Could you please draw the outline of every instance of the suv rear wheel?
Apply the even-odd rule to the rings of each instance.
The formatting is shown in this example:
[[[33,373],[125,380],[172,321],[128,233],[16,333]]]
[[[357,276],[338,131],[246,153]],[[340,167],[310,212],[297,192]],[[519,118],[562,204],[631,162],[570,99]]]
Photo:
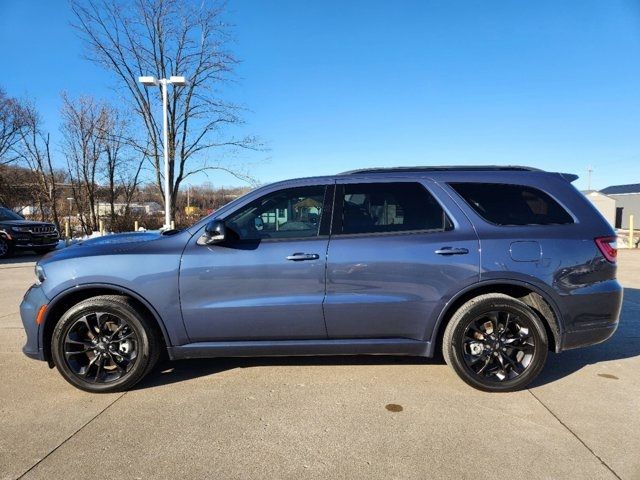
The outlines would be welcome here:
[[[496,392],[512,391],[522,389],[538,375],[544,366],[548,350],[548,340],[543,322],[531,308],[515,298],[502,294],[485,294],[470,300],[456,311],[446,328],[443,339],[443,355],[446,361],[463,380],[470,385],[481,390]]]
[[[128,298],[121,296],[98,296],[80,302],[65,313],[55,327],[52,338],[52,354],[55,365],[66,380],[73,385],[86,391],[97,393],[107,393],[129,389],[144,377],[155,365],[159,357],[161,345],[158,335],[144,315],[140,314]]]

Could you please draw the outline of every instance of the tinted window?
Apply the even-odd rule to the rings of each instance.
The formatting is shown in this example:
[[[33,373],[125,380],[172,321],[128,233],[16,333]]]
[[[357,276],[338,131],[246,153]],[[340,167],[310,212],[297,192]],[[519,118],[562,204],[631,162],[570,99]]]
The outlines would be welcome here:
[[[255,200],[226,219],[226,226],[240,238],[244,240],[251,239],[311,237],[318,236],[326,186],[309,186],[307,187],[299,187],[277,191]]]
[[[345,184],[344,189],[342,211],[342,234],[389,232],[394,232],[418,230],[426,230],[443,231],[451,228],[451,223],[442,208],[428,191],[418,183],[395,183]]]
[[[450,186],[481,216],[489,222],[500,225],[533,225],[564,224],[573,223],[572,217],[554,200],[547,194],[538,189],[521,185],[478,183],[451,183]]]

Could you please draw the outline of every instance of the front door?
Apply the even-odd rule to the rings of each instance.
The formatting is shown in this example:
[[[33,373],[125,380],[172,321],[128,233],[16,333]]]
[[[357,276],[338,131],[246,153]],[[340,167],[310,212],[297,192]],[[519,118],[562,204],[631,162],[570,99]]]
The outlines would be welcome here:
[[[336,202],[327,266],[327,291],[324,309],[329,338],[405,338],[419,340],[429,340],[439,311],[450,296],[479,279],[479,241],[469,221],[445,192],[432,182],[401,181],[397,180],[373,183],[361,183],[356,179],[350,181],[339,181],[336,191]],[[437,191],[441,196],[438,201],[432,191]]]
[[[333,197],[333,186],[309,185],[278,190],[267,194],[229,214],[224,218],[228,239],[224,244],[204,246],[196,243],[199,233],[190,241],[183,255],[180,277],[180,294],[183,319],[191,341],[325,339],[326,333],[322,307],[325,290],[325,273],[328,239],[330,202]]]

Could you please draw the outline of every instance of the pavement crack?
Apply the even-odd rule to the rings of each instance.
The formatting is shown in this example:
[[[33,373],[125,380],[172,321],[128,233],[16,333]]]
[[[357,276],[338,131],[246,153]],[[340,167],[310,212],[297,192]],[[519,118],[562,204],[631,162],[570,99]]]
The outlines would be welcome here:
[[[17,480],[20,480],[48,458],[60,448],[64,445],[76,435],[105,412],[119,400],[124,396],[125,396],[127,392],[124,392],[121,394],[81,426],[54,448],[19,476],[18,475]]]
[[[526,389],[534,398],[541,405],[568,431],[590,452],[593,456],[599,460],[602,465],[606,468],[619,480],[622,478],[597,454],[565,423],[544,403],[540,399],[539,397],[535,395],[531,389]]]

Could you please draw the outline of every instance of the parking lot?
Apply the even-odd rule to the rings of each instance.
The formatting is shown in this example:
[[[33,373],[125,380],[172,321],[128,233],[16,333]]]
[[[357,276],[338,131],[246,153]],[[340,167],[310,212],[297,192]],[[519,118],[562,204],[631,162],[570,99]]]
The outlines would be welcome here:
[[[123,394],[93,395],[74,389],[44,363],[27,359],[20,351],[25,338],[18,313],[21,296],[32,281],[35,256],[24,256],[0,263],[0,478],[7,478],[333,478],[469,478],[640,478],[640,275],[640,251],[620,251],[619,276],[626,290],[621,327],[606,344],[550,356],[546,368],[530,389],[512,394],[486,394],[467,387],[442,361],[393,357],[226,359],[166,363],[134,390]]]

